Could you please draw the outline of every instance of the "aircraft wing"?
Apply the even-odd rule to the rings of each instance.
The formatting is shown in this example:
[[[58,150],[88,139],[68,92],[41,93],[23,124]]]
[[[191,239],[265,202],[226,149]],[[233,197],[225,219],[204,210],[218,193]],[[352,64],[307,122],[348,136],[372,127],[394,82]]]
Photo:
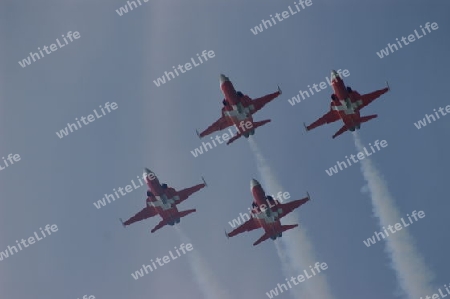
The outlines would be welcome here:
[[[299,207],[309,201],[310,199],[309,194],[308,197],[290,202],[285,204],[278,204],[275,208],[275,209],[280,208],[282,210],[280,215],[279,216],[280,219]]]
[[[251,113],[253,114],[262,109],[265,105],[273,100],[280,95],[280,92],[278,90],[277,92],[270,94],[264,96],[253,100],[250,103],[250,108],[252,104],[253,106],[253,110],[251,107]]]
[[[176,192],[176,195],[179,196],[179,200],[175,203],[178,204],[182,202],[192,195],[194,193],[198,191],[206,186],[203,182],[202,184],[199,184],[192,187],[186,188],[182,190]]]
[[[357,94],[357,98],[359,98],[362,102],[358,108],[358,110],[360,110],[371,103],[372,102],[379,97],[388,91],[390,89],[387,87],[382,89],[381,89],[368,94],[362,95]]]
[[[325,124],[331,123],[336,121],[340,119],[339,114],[330,109],[330,111],[325,114],[317,120],[310,125],[306,127],[307,132],[308,131]]]
[[[232,122],[231,122],[222,114],[221,118],[220,118],[205,130],[199,134],[200,139],[201,138],[208,135],[213,133],[214,132],[222,130],[232,125]]]
[[[127,221],[123,222],[123,225],[126,226],[139,221],[152,217],[159,214],[158,213],[157,210],[152,206],[147,206],[139,212],[129,219]]]
[[[248,232],[261,227],[260,226],[259,222],[253,217],[251,218],[243,224],[229,233],[225,234],[228,236],[226,237],[232,237],[244,232]]]

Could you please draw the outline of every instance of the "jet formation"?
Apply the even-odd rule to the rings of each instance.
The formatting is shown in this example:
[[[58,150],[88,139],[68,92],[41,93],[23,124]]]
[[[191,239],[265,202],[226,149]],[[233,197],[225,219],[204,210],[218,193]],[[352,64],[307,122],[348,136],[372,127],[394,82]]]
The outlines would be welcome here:
[[[220,88],[224,96],[222,103],[221,117],[206,129],[197,135],[201,138],[234,125],[238,133],[228,141],[227,145],[242,137],[248,138],[255,133],[255,129],[271,121],[270,119],[259,121],[253,121],[253,115],[281,94],[280,87],[276,92],[254,99],[236,90],[228,77],[220,74]],[[285,216],[310,200],[310,196],[307,191],[307,197],[285,203],[281,203],[265,193],[260,183],[252,178],[250,188],[253,198],[251,214],[250,219],[229,233],[225,232],[227,238],[233,237],[239,234],[260,228],[264,229],[264,234],[252,244],[255,246],[268,239],[276,240],[281,237],[283,232],[295,228],[299,224],[282,225],[280,221]],[[206,182],[202,176],[203,183],[178,191],[166,184],[161,184],[155,174],[147,168],[144,168],[144,176],[148,187],[146,205],[142,210],[124,222],[120,219],[124,227],[143,220],[159,215],[162,219],[151,231],[151,234],[167,225],[172,226],[180,222],[180,219],[196,211],[196,209],[180,211],[176,207],[192,195],[206,186]],[[389,85],[385,88],[367,94],[361,95],[350,87],[345,85],[339,74],[334,69],[331,73],[332,87],[334,92],[331,96],[330,110],[324,115],[307,127],[304,123],[307,132],[322,125],[334,122],[342,118],[344,125],[332,137],[333,139],[345,132],[359,130],[361,124],[377,117],[377,115],[360,116],[360,110],[368,105],[385,93],[390,90]]]

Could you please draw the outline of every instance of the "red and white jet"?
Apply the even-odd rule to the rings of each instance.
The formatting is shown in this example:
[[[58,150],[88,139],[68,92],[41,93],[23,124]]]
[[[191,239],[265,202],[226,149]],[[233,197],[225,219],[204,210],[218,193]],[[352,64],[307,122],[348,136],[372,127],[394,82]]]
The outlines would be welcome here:
[[[368,105],[373,101],[389,90],[389,84],[386,88],[378,90],[368,94],[360,95],[357,91],[353,90],[348,86],[346,87],[339,74],[333,70],[331,74],[332,86],[334,92],[331,96],[330,111],[328,112],[316,121],[310,125],[305,127],[307,131],[311,130],[319,126],[337,121],[337,120],[342,119],[345,125],[331,137],[334,138],[348,130],[353,131],[360,129],[361,124],[377,117],[377,114],[360,117],[360,110]]]
[[[176,223],[179,223],[181,218],[196,211],[196,209],[192,209],[178,212],[177,205],[184,201],[194,193],[205,187],[206,183],[202,176],[203,184],[199,184],[192,187],[177,191],[173,188],[166,185],[168,184],[161,184],[155,174],[145,167],[144,173],[145,179],[148,186],[146,205],[142,210],[128,220],[124,222],[120,219],[123,225],[126,226],[139,221],[158,215],[162,216],[162,220],[150,231],[152,233],[168,224],[172,226]]]
[[[277,92],[252,100],[249,96],[235,90],[229,78],[222,74],[220,76],[220,87],[225,97],[222,103],[223,103],[222,114],[220,118],[209,127],[201,133],[196,132],[200,138],[208,135],[214,132],[222,130],[230,126],[234,125],[238,132],[235,136],[228,140],[227,145],[231,143],[242,136],[248,137],[254,134],[256,128],[261,126],[271,121],[270,119],[257,122],[254,122],[252,115],[264,107],[268,103],[280,95],[281,91],[279,87]]]
[[[282,237],[282,232],[292,229],[298,226],[298,224],[290,225],[282,225],[280,219],[311,199],[307,192],[307,197],[284,204],[278,202],[278,200],[274,200],[271,196],[266,196],[264,191],[260,184],[257,180],[253,179],[251,181],[251,189],[254,199],[252,205],[251,218],[243,224],[229,233],[225,233],[227,237],[232,237],[241,233],[251,231],[258,228],[263,228],[265,231],[264,235],[259,238],[252,246],[255,246],[269,238],[273,240],[279,237]]]

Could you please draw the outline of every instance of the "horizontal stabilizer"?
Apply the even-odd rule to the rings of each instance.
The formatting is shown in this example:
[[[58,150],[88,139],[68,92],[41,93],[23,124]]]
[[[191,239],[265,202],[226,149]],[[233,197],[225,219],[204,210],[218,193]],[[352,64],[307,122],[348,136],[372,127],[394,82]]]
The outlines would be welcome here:
[[[269,119],[261,121],[258,122],[254,122],[251,129],[254,130],[272,121]],[[239,132],[238,133],[229,140],[228,139],[227,145],[231,144],[233,142],[244,135]]]
[[[293,224],[295,225],[282,225],[281,228],[282,229],[281,232],[283,232],[294,228],[298,226],[298,224]]]
[[[153,233],[158,230],[165,226],[166,224],[167,226],[167,221],[164,219],[160,221],[151,231],[151,233]]]
[[[333,139],[342,134],[348,130],[346,125],[345,124],[342,128],[341,126],[341,129],[335,133],[332,137]]]
[[[236,140],[243,136],[241,133],[238,133],[234,136],[229,140],[228,140],[226,144],[228,145],[235,141]]]
[[[166,225],[169,224],[170,219],[168,218],[161,220],[151,231],[151,233],[153,233],[159,229],[160,229]],[[173,218],[177,218],[178,219],[186,216],[191,213],[196,212],[196,209],[190,209],[192,210],[188,210],[179,212],[175,215],[173,215]],[[173,223],[172,224],[173,226]]]
[[[270,236],[270,235],[266,233],[258,239],[254,244],[253,242],[253,246],[255,246],[268,239]]]
[[[270,120],[272,119],[268,119],[266,120],[261,121],[257,122],[254,122],[253,125],[253,129],[255,129],[264,125],[272,121]]]
[[[177,214],[177,217],[180,218],[187,216],[187,215],[192,213],[197,211],[195,210],[197,209],[192,209],[190,210],[182,211]]]
[[[370,120],[378,117],[378,115],[374,114],[376,115],[372,115],[361,117],[360,119],[360,123],[362,123],[366,122]]]

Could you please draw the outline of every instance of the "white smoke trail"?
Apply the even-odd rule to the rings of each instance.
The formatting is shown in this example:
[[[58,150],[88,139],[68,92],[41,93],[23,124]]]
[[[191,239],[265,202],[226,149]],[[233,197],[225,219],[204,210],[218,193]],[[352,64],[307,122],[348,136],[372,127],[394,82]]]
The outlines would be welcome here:
[[[278,254],[282,264],[282,269],[288,280],[292,276],[296,277],[300,274],[303,274],[303,270],[308,270],[310,265],[312,266],[317,262],[323,262],[316,259],[312,245],[307,235],[306,230],[300,226],[290,231],[287,235],[275,241]],[[324,274],[320,273],[296,286],[292,286],[290,290],[296,298],[325,299],[330,299],[334,297],[331,294]],[[250,137],[249,140],[250,146],[257,160],[257,168],[261,175],[267,193],[272,194],[285,190],[279,183],[269,165],[259,149],[254,139]],[[297,214],[294,212],[284,217],[284,223],[289,224],[300,224]]]
[[[418,298],[434,292],[431,283],[433,276],[420,254],[415,247],[413,239],[406,229],[390,234],[386,239],[386,251],[389,255],[391,259],[393,268],[399,281],[402,291],[406,293],[409,298]],[[368,186],[372,201],[374,214],[379,220],[380,227],[386,227],[399,222],[401,218],[400,214],[388,189],[386,182],[368,157],[361,161],[361,169]],[[364,147],[357,133],[353,133],[356,148],[359,152],[363,152]]]
[[[222,299],[231,298],[227,292],[221,288],[219,283],[214,277],[213,272],[209,269],[207,265],[201,256],[198,250],[194,247],[192,251],[187,254],[189,263],[192,271],[194,275],[196,281],[201,291],[206,299]],[[192,243],[188,237],[181,229],[179,226],[174,226],[181,239],[184,243]]]

